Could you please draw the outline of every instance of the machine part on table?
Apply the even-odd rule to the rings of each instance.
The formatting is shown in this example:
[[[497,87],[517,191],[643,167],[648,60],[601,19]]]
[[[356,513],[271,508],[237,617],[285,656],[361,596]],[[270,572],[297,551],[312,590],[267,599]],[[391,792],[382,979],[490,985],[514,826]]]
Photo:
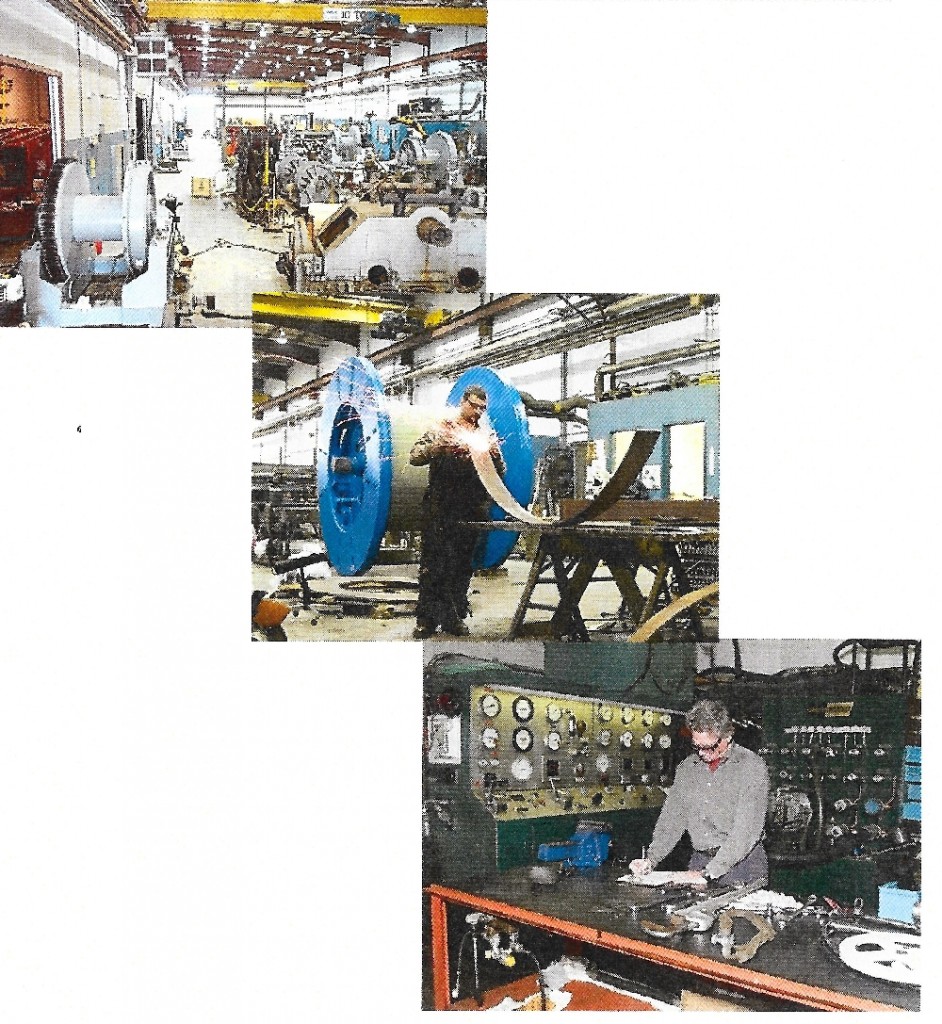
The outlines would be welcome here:
[[[752,911],[737,909],[729,909],[721,913],[717,920],[716,927],[711,938],[711,942],[721,946],[724,958],[732,959],[741,964],[753,958],[760,947],[775,938],[777,933],[772,925],[763,917]],[[735,945],[734,918],[743,919],[752,925],[757,931],[747,943]]]
[[[711,928],[717,916],[717,911],[728,906],[747,894],[762,888],[768,883],[766,879],[762,878],[746,884],[732,887],[707,898],[698,900],[686,906],[672,909],[667,905],[669,916],[665,922],[642,920],[639,925],[646,933],[656,937],[669,937],[685,931],[705,932]]]
[[[845,937],[838,946],[838,952],[841,959],[848,967],[863,974],[886,981],[911,985],[921,985],[922,976],[921,963],[921,936],[901,932],[867,931]]]
[[[317,467],[318,492],[321,526],[331,564],[342,576],[362,573],[375,562],[382,537],[388,530],[407,531],[418,530],[421,501],[427,482],[427,470],[408,463],[411,447],[423,433],[441,421],[441,410],[416,407],[386,399],[381,379],[369,361],[351,356],[337,368],[322,398]],[[533,477],[533,454],[526,417],[516,391],[490,370],[480,367],[469,370],[457,380],[448,398],[449,406],[457,407],[466,388],[472,384],[482,385],[489,396],[487,420],[500,439],[508,484],[522,500],[529,501]],[[475,568],[491,568],[503,562],[514,544],[505,535],[478,547]]]
[[[152,168],[145,162],[130,163],[120,196],[93,195],[85,167],[71,158],[56,160],[37,214],[36,243],[21,256],[27,319],[35,326],[140,325],[164,326],[173,297],[176,232],[175,200],[168,196],[162,216],[158,216]],[[121,242],[124,250],[119,256],[99,255],[103,242]],[[98,302],[92,290],[107,291],[107,297]]]

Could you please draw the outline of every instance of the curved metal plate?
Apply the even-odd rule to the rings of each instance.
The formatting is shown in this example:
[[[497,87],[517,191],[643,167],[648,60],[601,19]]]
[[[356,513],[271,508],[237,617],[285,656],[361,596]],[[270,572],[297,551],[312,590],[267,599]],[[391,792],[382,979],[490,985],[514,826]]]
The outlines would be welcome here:
[[[529,503],[533,494],[535,462],[526,411],[518,390],[488,368],[479,366],[470,368],[458,378],[448,395],[447,405],[458,407],[465,390],[472,385],[482,386],[488,398],[487,420],[499,439],[506,469],[503,479],[497,474],[489,455],[482,453],[482,459],[475,458],[475,465],[488,492],[495,501],[489,516],[492,521],[503,519],[507,510],[495,496],[495,491],[526,514],[521,505]],[[480,538],[473,562],[475,568],[492,568],[503,564],[516,542],[518,534],[492,531]],[[490,467],[490,475],[483,476],[480,468],[485,464]],[[501,485],[493,491],[488,483],[495,480]]]

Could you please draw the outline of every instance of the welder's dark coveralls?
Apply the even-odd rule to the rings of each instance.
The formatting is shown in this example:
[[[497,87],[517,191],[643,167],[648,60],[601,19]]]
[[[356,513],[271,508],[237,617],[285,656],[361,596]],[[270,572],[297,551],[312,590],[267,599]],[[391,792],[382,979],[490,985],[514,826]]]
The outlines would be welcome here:
[[[410,452],[410,464],[429,466],[429,482],[423,498],[420,518],[421,534],[421,553],[418,583],[419,589],[416,616],[417,626],[433,630],[440,625],[445,631],[459,624],[469,614],[468,591],[472,574],[472,559],[479,536],[478,532],[464,527],[464,523],[489,518],[491,499],[477,475],[469,453],[454,450],[433,453],[428,452],[439,440],[441,433],[455,427],[454,422],[446,421],[441,427],[428,431],[419,438]],[[502,476],[506,466],[499,454],[493,461]]]

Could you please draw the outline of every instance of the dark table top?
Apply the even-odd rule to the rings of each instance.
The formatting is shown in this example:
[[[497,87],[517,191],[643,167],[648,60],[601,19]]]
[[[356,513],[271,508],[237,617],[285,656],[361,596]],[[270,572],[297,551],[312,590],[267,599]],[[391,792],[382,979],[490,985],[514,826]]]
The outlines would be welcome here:
[[[686,932],[668,939],[651,938],[640,928],[640,919],[663,917],[662,907],[636,908],[633,897],[650,898],[651,890],[616,882],[618,877],[627,873],[627,868],[605,864],[600,869],[563,878],[551,886],[533,884],[527,868],[513,869],[461,889],[465,892],[560,920],[723,964],[737,966],[734,961],[724,959],[721,948],[711,942],[711,932]],[[850,969],[823,942],[820,923],[808,916],[787,921],[774,939],[763,945],[744,967],[752,971],[909,1010],[920,1009],[920,988],[882,981]],[[744,924],[740,942],[752,936],[752,927]]]

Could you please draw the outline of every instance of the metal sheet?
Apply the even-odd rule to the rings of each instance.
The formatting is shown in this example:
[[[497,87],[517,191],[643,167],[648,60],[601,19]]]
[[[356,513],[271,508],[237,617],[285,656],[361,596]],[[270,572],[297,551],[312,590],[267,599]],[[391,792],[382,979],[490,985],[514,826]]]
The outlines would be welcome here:
[[[522,523],[540,526],[549,522],[562,526],[568,526],[591,521],[602,514],[618,500],[644,467],[659,437],[660,431],[637,431],[629,448],[615,472],[597,496],[581,510],[567,519],[553,519],[534,516],[514,499],[499,476],[487,451],[472,451],[472,459],[481,481],[494,501],[509,515]]]

